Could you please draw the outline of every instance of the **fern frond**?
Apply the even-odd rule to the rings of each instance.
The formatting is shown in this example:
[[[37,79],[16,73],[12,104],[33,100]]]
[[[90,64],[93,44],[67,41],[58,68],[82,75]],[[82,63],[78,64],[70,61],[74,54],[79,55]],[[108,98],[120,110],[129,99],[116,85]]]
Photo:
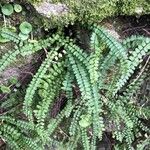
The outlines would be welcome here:
[[[68,143],[67,144],[67,150],[75,150],[77,148],[77,144],[79,140],[80,136],[80,135],[79,131],[76,135],[70,138]]]
[[[3,28],[0,30],[0,35],[5,38],[17,44],[19,44],[21,41],[20,37],[15,33],[12,32],[7,29]]]
[[[34,125],[32,124],[30,124],[30,122],[23,121],[21,120],[17,120],[9,116],[6,116],[2,115],[1,117],[0,115],[0,120],[3,120],[1,121],[6,122],[10,124],[14,125],[21,130],[23,129],[26,130],[34,130]]]
[[[80,61],[84,63],[85,66],[87,66],[88,62],[89,58],[88,60],[88,55],[81,49],[72,42],[68,44],[65,44],[65,49],[69,51],[73,56],[77,57]]]
[[[46,72],[52,62],[55,57],[56,55],[57,57],[57,49],[56,49],[52,50],[52,51],[48,53],[47,57],[38,70],[38,71],[34,77],[33,78],[30,84],[29,83],[29,87],[27,88],[25,97],[24,104],[23,108],[24,112],[29,119],[32,120],[33,120],[33,116],[31,108],[33,97],[39,85],[42,78]]]
[[[141,42],[145,40],[145,37],[143,36],[132,35],[131,37],[128,37],[122,41],[123,46],[129,49],[129,48],[133,48],[141,44]]]
[[[80,90],[83,98],[88,99],[92,98],[91,97],[91,94],[90,96],[91,91],[90,87],[89,78],[88,79],[87,74],[85,70],[82,65],[78,63],[71,54],[68,54],[69,60],[69,62],[72,66],[72,68],[74,72],[74,74],[79,85]]]
[[[57,35],[53,35],[53,36],[48,38],[45,40],[41,40],[37,42],[34,43],[30,43],[23,46],[15,46],[17,47],[13,50],[8,51],[5,55],[3,55],[0,61],[0,72],[2,71],[9,65],[13,62],[17,60],[16,56],[17,57],[18,55],[27,56],[25,55],[30,55],[42,49],[42,48],[46,48],[51,46],[55,41],[59,39],[59,35],[55,34]]]
[[[96,83],[98,80],[99,76],[99,72],[100,60],[101,60],[103,56],[102,57],[102,53],[105,47],[103,43],[101,41],[97,34],[94,31],[91,36],[90,43],[91,50],[94,51],[90,54],[89,58],[90,56],[89,61],[89,71],[91,83]]]
[[[99,77],[98,69],[99,67],[98,68],[99,64],[99,55],[98,55],[94,54],[96,55],[91,56],[89,67],[90,79],[91,83],[96,83],[98,81]]]
[[[116,84],[116,88],[114,88],[114,90],[113,95],[114,95],[124,86],[127,81],[131,76],[136,68],[141,62],[142,61],[142,57],[150,50],[150,38],[145,38],[145,41],[142,41],[141,45],[138,46],[132,54],[133,55],[129,56],[129,59],[127,63],[128,63],[128,66],[125,72],[122,73],[122,75]]]
[[[50,120],[47,127],[47,130],[46,130],[49,135],[51,135],[57,127],[58,125],[58,123],[59,125],[62,120],[62,118],[63,120],[65,116],[65,112],[68,106],[66,106],[56,117],[56,118]]]
[[[0,72],[1,72],[10,64],[16,60],[16,56],[19,55],[20,52],[19,49],[14,49],[16,50],[11,51],[13,50],[8,51],[5,55],[3,55],[0,61]]]
[[[118,40],[116,40],[111,36],[102,28],[99,27],[95,25],[94,27],[94,31],[107,46],[110,50],[109,54],[108,55],[105,59],[104,62],[101,67],[102,69],[108,62],[106,61],[111,61],[112,65],[114,63],[117,58],[123,61],[126,61],[127,57],[127,52],[125,48],[121,45],[122,44],[116,41]]]
[[[91,50],[95,51],[99,50],[100,46],[100,41],[96,33],[94,32],[93,31],[90,39],[90,44]]]
[[[20,54],[23,56],[30,55],[42,49],[43,48],[48,48],[57,41],[60,37],[57,33],[56,35],[51,35],[53,36],[46,39],[37,41],[37,42],[32,43],[28,43],[20,48]]]
[[[85,104],[87,106],[88,110],[89,111],[87,111],[89,115],[93,114],[93,119],[95,123],[93,124],[94,128],[95,134],[98,135],[99,131],[102,130],[99,120],[100,120],[99,115],[99,114],[101,110],[100,101],[99,103],[98,89],[96,85],[92,85],[92,87],[91,88],[90,81],[87,71],[88,72],[84,67],[83,69],[83,64],[79,63],[79,61],[75,60],[71,54],[68,54],[70,62],[72,66],[72,68],[76,77],[77,82],[80,88],[82,97],[87,101]]]
[[[130,150],[132,150],[133,149],[132,144],[132,143],[134,140],[134,136],[133,131],[127,128],[124,129],[125,134],[124,132],[125,136],[125,140],[127,143],[127,148]]]
[[[99,64],[99,77],[101,81],[99,84],[101,87],[101,85],[104,81],[106,78],[107,72],[110,68],[111,67],[116,64],[117,61],[119,60],[121,65],[119,66],[121,66],[120,71],[121,72],[125,70],[126,70],[127,66],[126,67],[127,63],[127,60],[128,56],[127,51],[121,44],[120,42],[119,42],[107,33],[104,29],[99,27],[96,25],[94,25],[93,28],[94,33],[96,34],[101,41],[106,47],[109,50],[107,55],[101,64],[100,66]],[[116,78],[118,78],[117,76]]]
[[[21,134],[21,133],[12,126],[11,126],[7,124],[2,124],[4,125],[1,125],[0,129],[2,133],[2,135],[1,136],[7,141],[12,149],[16,149],[19,150],[19,145],[18,147],[17,140],[20,138]]]
[[[8,148],[11,148],[13,150],[19,150],[20,148],[16,142],[17,141],[14,141],[13,137],[10,136],[6,131],[6,130],[3,131],[3,129],[0,129],[0,132],[2,132],[4,133],[0,134],[0,137],[8,144]]]
[[[27,149],[38,150],[42,150],[41,145],[37,144],[35,140],[31,138],[23,136],[21,136],[19,140],[17,142],[21,150],[22,149]]]
[[[57,96],[57,94],[61,86],[61,85],[63,78],[64,67],[64,63],[63,61],[59,63],[53,65],[53,68],[49,69],[50,73],[49,75],[46,75],[50,77],[46,79],[49,85],[47,86],[49,87],[43,90],[41,90],[41,92],[45,91],[43,97],[42,96],[43,100],[37,105],[37,109],[33,111],[36,117],[37,121],[37,126],[38,130],[43,129],[44,129],[44,126],[45,122],[44,122],[50,106],[51,104],[54,100],[55,96]],[[40,88],[45,88],[44,87],[44,86],[42,87],[40,84]]]
[[[67,105],[70,105],[70,108],[69,106],[67,111],[66,109],[66,117],[69,117],[73,108],[73,94],[72,87],[72,83],[74,79],[74,78],[70,71],[68,69],[68,72],[67,72],[64,80],[62,84],[63,86],[60,88],[65,91],[67,99]]]
[[[95,150],[96,148],[96,142],[97,138],[96,134],[93,134],[92,137],[90,145],[91,150]],[[103,139],[100,137],[99,137],[99,138]],[[100,132],[100,134],[101,134],[101,133]]]
[[[90,150],[90,145],[89,138],[87,134],[87,130],[83,128],[81,128],[81,136],[84,149],[85,150]]]
[[[128,85],[126,89],[123,93],[123,95],[121,95],[117,98],[123,101],[124,102],[130,102],[128,101],[132,102],[133,95],[140,89],[140,85],[143,83],[145,78],[146,78],[147,74],[148,73],[144,73],[140,76],[139,76],[138,81],[136,77],[129,85]]]
[[[79,106],[78,104],[78,107],[73,116],[70,126],[69,130],[69,134],[72,136],[75,136],[76,132],[77,134],[78,128],[78,123],[83,110],[82,105],[81,103]]]

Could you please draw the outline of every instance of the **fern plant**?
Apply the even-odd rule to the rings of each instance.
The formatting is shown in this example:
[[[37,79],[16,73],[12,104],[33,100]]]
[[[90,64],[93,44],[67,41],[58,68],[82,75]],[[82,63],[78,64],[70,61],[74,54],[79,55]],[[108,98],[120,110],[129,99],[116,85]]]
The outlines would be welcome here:
[[[93,25],[89,28],[92,32],[90,46],[90,53],[88,53],[77,45],[74,40],[71,39],[60,34],[55,34],[48,38],[35,43],[30,43],[18,42],[18,38],[1,30],[1,34],[7,34],[6,38],[12,39],[17,45],[15,49],[11,50],[2,57],[0,61],[0,71],[3,71],[11,62],[15,61],[17,56],[20,55],[24,56],[33,54],[44,48],[49,49],[45,59],[42,63],[37,72],[33,77],[26,90],[22,112],[25,116],[26,122],[10,116],[2,115],[0,116],[1,122],[0,130],[2,139],[13,149],[45,149],[45,146],[62,145],[68,149],[78,149],[81,145],[84,150],[95,150],[97,144],[103,137],[103,133],[107,132],[106,123],[107,118],[115,127],[115,129],[111,131],[114,138],[120,142],[119,144],[115,146],[116,149],[121,146],[128,150],[133,149],[132,143],[135,141],[137,134],[143,131],[149,134],[150,130],[142,120],[142,116],[144,115],[145,119],[149,119],[148,109],[140,107],[137,101],[133,101],[135,98],[136,91],[138,91],[143,80],[148,76],[149,66],[149,56],[145,63],[143,57],[149,54],[150,46],[150,38],[139,36],[132,36],[120,42],[106,32],[105,28]],[[69,127],[66,131],[68,136],[64,142],[54,137],[58,135],[58,129],[62,126],[64,121],[68,121]],[[55,116],[50,115],[53,110],[58,102],[60,105]],[[59,99],[60,95],[66,95],[60,99],[65,103],[61,104]],[[75,92],[78,90],[79,92],[76,96]],[[29,132],[33,134],[28,135]],[[134,77],[136,73],[136,79]]]

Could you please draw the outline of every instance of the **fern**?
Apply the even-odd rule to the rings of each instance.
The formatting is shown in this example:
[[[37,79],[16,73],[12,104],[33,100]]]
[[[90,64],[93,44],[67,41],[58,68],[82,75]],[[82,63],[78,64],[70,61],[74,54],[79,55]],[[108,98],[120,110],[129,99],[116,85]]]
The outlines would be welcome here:
[[[79,106],[78,104],[78,107],[76,111],[73,116],[70,126],[69,130],[69,134],[72,136],[73,136],[77,135],[75,134],[78,133],[78,123],[83,110],[82,107],[82,102]]]
[[[29,85],[29,87],[27,89],[25,97],[24,106],[24,112],[30,120],[33,120],[33,116],[31,107],[32,103],[32,101],[34,94],[37,89],[37,88],[40,83],[41,79],[44,75],[52,62],[55,57],[56,55],[57,57],[57,53],[54,48],[54,51],[49,52],[49,55],[48,53],[47,57],[38,70],[38,71],[34,77]]]
[[[145,149],[147,145],[148,146],[149,146],[150,140],[149,141],[150,138],[149,137],[143,141],[139,144],[137,146],[138,149],[141,150]]]
[[[59,90],[61,85],[62,80],[61,73],[63,73],[63,64],[65,63],[61,62],[63,63],[58,63],[57,65],[55,64],[53,65],[54,69],[49,70],[50,72],[50,76],[54,78],[51,79],[50,77],[48,79],[46,76],[46,80],[47,80],[49,85],[47,89],[43,89],[45,90],[44,91],[46,90],[46,91],[43,96],[45,97],[42,97],[43,99],[41,103],[37,105],[37,110],[34,110],[34,113],[37,119],[37,127],[39,131],[40,129],[44,128],[44,123],[45,125],[44,121],[48,112],[49,108],[49,107],[53,101],[57,93],[57,90]],[[59,79],[58,81],[54,81],[57,79]],[[43,90],[41,91],[42,92],[43,92]],[[49,90],[50,89],[52,90]]]
[[[93,31],[91,38],[91,42],[90,46],[91,44],[91,49],[94,50],[93,54],[92,52],[90,56],[90,60],[89,64],[90,62],[89,69],[90,79],[92,83],[96,83],[97,82],[99,78],[99,74],[98,72],[100,64],[100,58],[101,60],[103,50],[105,46],[103,46],[103,44],[99,39],[98,35],[94,32]]]
[[[59,125],[57,124],[61,124],[60,123],[65,116],[65,113],[68,108],[66,108],[70,106],[68,104],[56,117],[56,118],[50,120],[50,121],[47,127],[47,130],[46,130],[49,135],[51,135],[57,127]]]
[[[9,65],[16,60],[17,54],[18,56],[20,52],[19,49],[18,49],[11,51],[12,50],[8,51],[5,55],[3,55],[1,60],[0,61],[0,72],[1,72]]]
[[[67,144],[67,150],[72,150],[77,149],[78,142],[80,137],[80,133],[79,131],[77,135],[72,137]]]
[[[7,141],[11,149],[45,149],[45,146],[50,147],[55,144],[59,147],[64,147],[67,149],[77,149],[81,143],[84,150],[92,149],[93,150],[97,149],[96,143],[103,138],[103,132],[107,132],[106,128],[107,124],[105,123],[107,118],[114,126],[114,129],[110,129],[113,136],[120,143],[113,147],[118,148],[133,149],[133,143],[136,139],[138,133],[143,134],[142,131],[149,133],[150,129],[143,123],[142,119],[149,119],[149,112],[147,107],[143,107],[138,103],[136,94],[144,80],[148,76],[149,62],[149,57],[144,64],[143,57],[149,54],[150,44],[150,39],[142,36],[132,36],[120,42],[113,37],[109,35],[105,29],[96,25],[92,25],[90,28],[92,32],[90,40],[89,52],[88,53],[77,45],[75,40],[60,34],[55,34],[48,38],[47,39],[32,43],[20,43],[20,39],[15,35],[3,32],[4,36],[12,41],[16,43],[16,48],[5,54],[0,61],[0,70],[1,72],[20,55],[24,56],[33,54],[44,48],[48,48],[47,54],[37,72],[33,77],[26,90],[23,105],[23,111],[26,121],[17,119],[16,115],[6,116],[3,113],[0,117],[1,122],[0,132],[3,139]],[[57,140],[53,138],[59,134],[58,128],[67,121],[68,129],[66,129],[67,135],[65,138],[60,136]],[[54,111],[56,103],[60,103],[55,116],[50,115]],[[65,101],[62,105],[58,99],[60,95],[64,96]],[[5,101],[2,107],[3,107],[7,104]]]
[[[66,117],[69,117],[73,108],[73,98],[72,83],[74,78],[71,73],[72,72],[68,71],[65,76],[65,78],[62,84],[63,86],[62,85],[61,89],[64,90],[67,98],[67,105],[71,106],[70,107],[69,106],[67,111],[66,109]]]
[[[4,55],[2,57],[0,61],[0,71],[3,71],[6,67],[12,63],[17,60],[17,56],[20,55],[24,56],[26,55],[30,55],[42,49],[42,48],[46,48],[52,45],[55,41],[59,39],[59,35],[55,34],[57,35],[53,35],[52,37],[45,39],[47,40],[42,40],[38,42],[26,44],[27,45],[22,45],[18,47],[17,45],[16,45],[14,50],[10,50]],[[9,36],[12,37],[14,39],[12,35]]]
[[[116,82],[116,88],[113,93],[116,94],[118,90],[120,90],[125,84],[134,71],[137,66],[139,65],[142,60],[142,57],[149,51],[150,47],[150,39],[148,38],[146,38],[145,41],[142,41],[141,45],[138,46],[132,54],[133,55],[129,56],[128,64],[128,68],[124,73],[123,71],[123,75],[120,78],[118,82],[117,84]]]
[[[0,35],[6,39],[7,39],[17,44],[18,44],[22,45],[21,40],[19,36],[17,36],[17,34],[10,31],[8,29],[2,28],[0,31]]]
[[[2,128],[1,126],[0,130],[2,134],[1,135],[4,139],[5,140],[6,140],[11,148],[14,149],[18,150],[23,148],[27,148],[38,149],[40,150],[40,147],[36,145],[38,144],[34,142],[33,141],[32,139],[25,136],[25,134],[23,134],[22,129],[28,130],[26,129],[30,128],[26,122],[18,121],[17,120],[17,124],[15,124],[15,120],[11,119],[13,118],[7,117],[3,117],[0,119],[3,119],[8,122],[12,124],[13,124],[18,127],[18,129],[15,127],[7,123],[7,125],[4,121],[2,124]]]
[[[110,51],[107,57],[106,57],[104,62],[101,67],[102,69],[105,66],[106,67],[106,64],[109,62],[107,61],[111,61],[111,65],[114,63],[117,58],[121,59],[123,62],[126,61],[127,57],[127,52],[121,44],[122,43],[116,42],[118,41],[114,39],[114,38],[107,34],[107,32],[102,28],[100,28],[95,25],[95,27],[94,32],[103,40],[101,41],[105,41],[105,43],[108,47],[110,50]],[[107,66],[107,67],[111,67],[109,66]]]
[[[82,128],[81,129],[81,134],[83,146],[85,150],[90,150],[90,145],[89,138],[88,138],[86,129]]]
[[[17,120],[9,116],[0,116],[0,119],[3,121],[5,121],[13,125],[16,125],[21,131],[21,129],[28,130],[34,130],[34,125],[29,123],[30,122],[26,122],[21,120]]]

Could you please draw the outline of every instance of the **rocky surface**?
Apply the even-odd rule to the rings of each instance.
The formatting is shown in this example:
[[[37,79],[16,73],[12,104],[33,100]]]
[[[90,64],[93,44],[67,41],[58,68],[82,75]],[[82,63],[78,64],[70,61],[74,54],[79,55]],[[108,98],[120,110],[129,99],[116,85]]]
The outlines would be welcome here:
[[[8,80],[13,77],[15,77],[19,78],[20,74],[20,70],[19,69],[14,67],[11,67],[7,69],[0,74],[1,79],[0,80],[0,84],[7,82],[7,80]]]
[[[54,4],[47,2],[41,2],[43,3],[35,4],[34,7],[39,14],[43,15],[48,18],[50,18],[52,16],[58,16],[68,13],[69,9],[68,8],[65,4],[57,3],[59,4]]]

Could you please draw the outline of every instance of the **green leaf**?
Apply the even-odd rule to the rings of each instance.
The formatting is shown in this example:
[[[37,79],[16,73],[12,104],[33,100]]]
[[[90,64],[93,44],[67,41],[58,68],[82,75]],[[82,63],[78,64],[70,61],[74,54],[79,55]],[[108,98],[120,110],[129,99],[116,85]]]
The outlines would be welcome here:
[[[21,23],[19,27],[20,31],[24,34],[29,34],[32,30],[32,25],[29,23],[25,21],[26,22]]]
[[[16,84],[18,81],[17,77],[11,77],[9,80],[11,84]]]
[[[0,88],[3,93],[10,93],[11,91],[12,90],[8,87],[4,85],[1,85]]]
[[[88,127],[91,123],[91,116],[89,115],[82,115],[80,118],[82,119],[79,121],[79,125],[84,128]]]
[[[21,31],[19,34],[19,38],[20,36],[21,40],[23,40],[23,41],[28,39],[29,37],[29,35],[27,34],[23,34]]]
[[[5,38],[0,35],[0,43],[5,43],[11,41]]]
[[[3,14],[7,16],[11,15],[14,11],[13,6],[10,4],[5,4],[4,7],[3,5],[1,9]]]
[[[14,4],[14,8],[15,12],[19,13],[20,12],[22,11],[22,6],[18,4]]]
[[[2,31],[0,34],[1,38],[0,36],[0,39],[4,40],[3,39],[7,40],[6,39],[8,40],[6,41],[10,41],[10,39],[8,39],[9,35],[7,34],[5,34],[5,32],[8,33],[6,32],[13,33],[15,35],[16,35],[15,31],[16,33],[16,28],[12,26],[13,27],[4,27],[0,30]],[[4,32],[4,33],[3,34],[3,32]]]

